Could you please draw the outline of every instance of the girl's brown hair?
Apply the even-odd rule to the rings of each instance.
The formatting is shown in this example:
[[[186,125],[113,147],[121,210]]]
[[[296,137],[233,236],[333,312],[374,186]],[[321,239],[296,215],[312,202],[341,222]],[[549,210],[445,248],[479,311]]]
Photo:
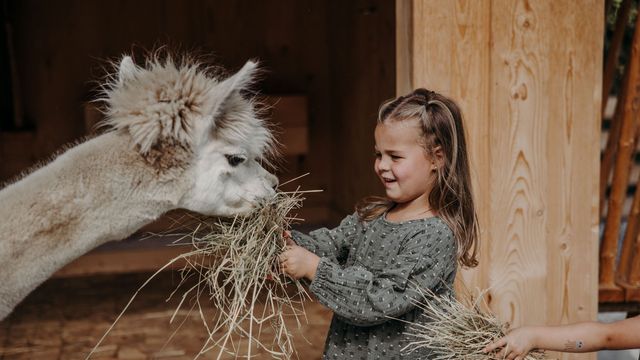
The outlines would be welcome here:
[[[381,105],[378,117],[378,124],[390,121],[418,120],[422,131],[421,136],[425,149],[430,156],[434,156],[436,148],[440,147],[443,159],[442,165],[437,168],[437,177],[429,195],[430,208],[452,229],[456,241],[458,260],[464,267],[475,267],[477,263],[477,247],[479,231],[472,193],[470,171],[461,112],[455,102],[438,93],[421,88],[407,95],[390,100]],[[355,208],[361,221],[370,221],[390,210],[396,203],[383,197],[369,197],[362,200]]]

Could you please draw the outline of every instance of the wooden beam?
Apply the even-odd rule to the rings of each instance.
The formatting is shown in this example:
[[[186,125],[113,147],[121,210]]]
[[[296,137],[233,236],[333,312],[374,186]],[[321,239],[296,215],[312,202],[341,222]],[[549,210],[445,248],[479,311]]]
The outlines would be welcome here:
[[[625,288],[618,286],[614,286],[612,287],[600,287],[598,291],[598,298],[600,303],[621,303],[625,301]]]
[[[640,289],[640,236],[636,235],[634,239],[632,248],[629,251],[631,255],[629,261],[630,264],[627,270],[627,280],[631,287],[636,289]],[[636,189],[636,194],[638,191]]]
[[[640,177],[636,184],[636,189],[629,214],[627,217],[627,224],[617,266],[615,279],[617,284],[630,284],[630,275],[632,266],[632,262],[635,257],[634,251],[636,251],[637,242],[640,231]]]
[[[142,272],[154,272],[166,265],[174,258],[190,250],[190,246],[166,246],[160,247],[137,249],[103,250],[97,250],[89,253],[77,259],[56,272],[52,277],[64,277],[85,276],[101,274],[131,273]],[[182,262],[176,262],[166,269],[180,269],[185,263]]]
[[[166,234],[169,229],[175,229],[178,222],[184,222],[185,210],[174,210],[152,223],[143,228],[127,240],[120,242],[111,242],[77,259],[64,267],[54,274],[54,277],[64,277],[85,276],[101,274],[133,273],[140,272],[154,272],[166,265],[170,260],[190,250],[190,246],[186,245],[176,246],[169,246],[166,241],[153,234]],[[332,215],[328,208],[306,207],[299,210],[291,215],[304,220],[296,223],[294,227],[305,227],[309,224],[325,224]],[[178,262],[166,269],[178,269],[183,266],[183,262]]]

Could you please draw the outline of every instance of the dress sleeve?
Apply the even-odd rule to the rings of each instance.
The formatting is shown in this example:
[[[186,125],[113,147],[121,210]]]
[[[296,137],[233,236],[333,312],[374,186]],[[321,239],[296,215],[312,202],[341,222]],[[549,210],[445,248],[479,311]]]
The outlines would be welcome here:
[[[381,271],[373,272],[361,266],[343,268],[323,257],[318,266],[315,278],[310,285],[311,292],[315,294],[319,302],[328,307],[345,322],[360,326],[372,326],[388,321],[388,317],[398,317],[414,309],[416,300],[421,300],[421,294],[417,289],[431,289],[435,291],[446,278],[456,271],[456,249],[451,231],[446,227],[438,227],[437,231],[427,233],[425,229],[411,236],[397,255],[394,254],[389,266]]]
[[[348,216],[342,220],[339,226],[333,229],[322,228],[311,232],[307,235],[297,231],[291,231],[291,235],[294,241],[299,245],[314,253],[320,257],[329,259],[336,264],[345,260],[348,254],[349,248],[354,238],[360,233],[362,225],[358,222],[357,213]]]

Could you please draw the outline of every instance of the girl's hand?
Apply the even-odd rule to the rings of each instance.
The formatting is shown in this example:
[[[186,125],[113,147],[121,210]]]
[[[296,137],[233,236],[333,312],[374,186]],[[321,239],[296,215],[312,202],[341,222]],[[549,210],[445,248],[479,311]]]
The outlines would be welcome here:
[[[306,249],[297,245],[289,238],[287,238],[287,245],[284,252],[280,256],[280,264],[282,269],[285,274],[297,280],[302,278],[306,278],[312,281],[315,277],[316,272],[319,261],[319,257]]]
[[[501,358],[512,360],[523,360],[528,353],[536,347],[535,342],[535,330],[531,327],[522,327],[513,330],[504,337],[486,346],[483,352],[488,353],[500,348],[504,348],[496,354]]]

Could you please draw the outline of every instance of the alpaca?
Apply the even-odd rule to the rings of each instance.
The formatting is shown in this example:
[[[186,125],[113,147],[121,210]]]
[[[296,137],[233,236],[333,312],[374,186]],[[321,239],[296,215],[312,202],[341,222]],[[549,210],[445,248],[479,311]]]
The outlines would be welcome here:
[[[126,55],[117,66],[117,73],[104,88],[106,108],[105,133],[69,149],[50,163],[0,191],[0,264],[0,320],[5,318],[24,297],[61,267],[90,250],[106,242],[125,238],[169,210],[181,208],[208,215],[227,216],[249,212],[258,201],[274,194],[277,178],[262,167],[261,163],[273,155],[274,141],[271,132],[258,117],[252,101],[243,96],[256,73],[256,63],[249,61],[235,74],[223,80],[197,65],[185,60],[181,65],[170,59],[151,58],[144,67],[138,66]]]

